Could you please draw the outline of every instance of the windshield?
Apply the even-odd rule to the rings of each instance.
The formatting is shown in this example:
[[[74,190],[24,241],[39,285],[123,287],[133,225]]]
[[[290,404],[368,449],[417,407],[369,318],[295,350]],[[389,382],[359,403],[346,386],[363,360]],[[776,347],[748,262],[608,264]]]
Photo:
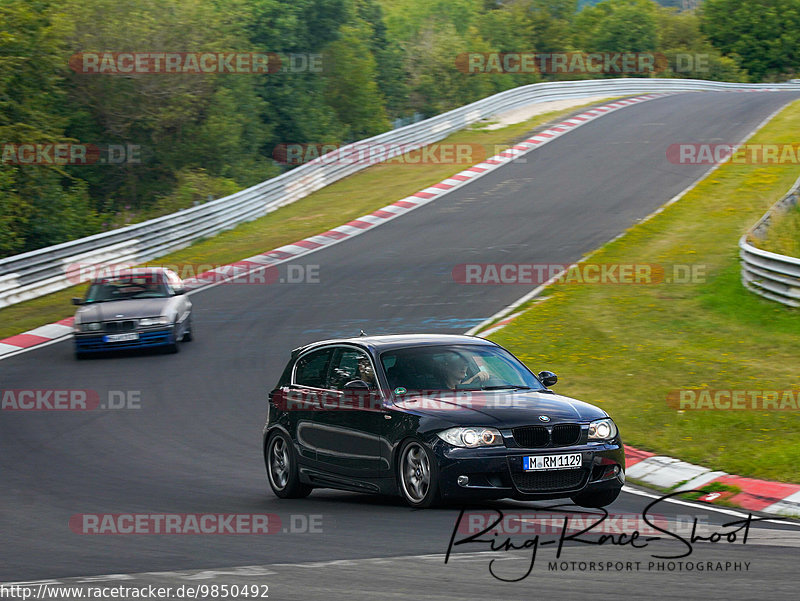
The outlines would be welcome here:
[[[92,283],[86,297],[85,302],[90,303],[132,299],[169,297],[170,293],[162,280],[161,274],[146,274],[127,274],[99,279]]]
[[[474,390],[529,389],[540,390],[545,389],[532,373],[511,354],[499,347],[468,345],[451,345],[405,348],[381,353],[381,361],[391,389],[400,395],[409,390]]]

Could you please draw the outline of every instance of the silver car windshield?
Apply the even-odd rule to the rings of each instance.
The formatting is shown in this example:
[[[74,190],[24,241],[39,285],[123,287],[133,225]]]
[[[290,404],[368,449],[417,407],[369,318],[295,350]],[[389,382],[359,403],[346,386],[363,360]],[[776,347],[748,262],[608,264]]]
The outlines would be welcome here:
[[[99,279],[92,283],[87,294],[85,301],[87,303],[104,302],[118,300],[153,298],[161,298],[170,296],[170,292],[158,274],[143,274],[139,275],[123,275]]]

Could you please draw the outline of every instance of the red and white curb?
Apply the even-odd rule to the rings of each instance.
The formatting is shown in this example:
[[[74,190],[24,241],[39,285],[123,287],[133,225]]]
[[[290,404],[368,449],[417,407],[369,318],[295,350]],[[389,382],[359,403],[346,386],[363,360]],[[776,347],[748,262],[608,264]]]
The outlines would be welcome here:
[[[490,327],[480,332],[482,338],[490,335],[500,330],[513,321],[518,317],[524,313],[524,311],[520,311],[512,314],[499,321]],[[537,300],[542,300],[541,298]]]
[[[595,119],[630,105],[667,95],[660,93],[643,95],[616,101],[590,109],[545,130],[484,161],[414,194],[329,231],[208,271],[185,281],[190,294],[203,289],[230,282],[256,272],[284,263],[333,245],[360,234],[422,206],[502,166]],[[0,341],[0,360],[40,346],[58,341],[71,333],[74,318],[68,318]]]
[[[682,461],[674,458],[658,455],[626,446],[626,476],[637,481],[677,492],[695,490],[714,483],[737,487],[742,492],[724,491],[706,493],[698,500],[709,502],[724,500],[745,509],[769,514],[800,517],[800,485],[748,478],[732,475]]]
[[[74,321],[74,317],[70,317],[60,321],[39,327],[29,331],[0,340],[0,359],[4,358],[12,353],[16,354],[25,350],[54,342],[68,335],[72,332],[72,325]]]

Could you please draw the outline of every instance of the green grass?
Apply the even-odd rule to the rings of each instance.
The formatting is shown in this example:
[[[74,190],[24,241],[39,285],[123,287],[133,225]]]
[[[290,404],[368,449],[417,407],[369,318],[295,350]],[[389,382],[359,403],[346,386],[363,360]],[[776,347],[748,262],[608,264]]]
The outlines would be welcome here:
[[[224,265],[323,232],[410,195],[455,174],[529,136],[531,130],[555,120],[559,120],[583,107],[598,104],[594,102],[566,110],[544,113],[524,122],[493,130],[489,130],[479,124],[455,133],[439,143],[480,145],[490,153],[480,157],[476,151],[474,162],[469,164],[396,162],[376,165],[324,188],[294,203],[258,219],[151,262],[151,264],[184,265]],[[74,314],[69,298],[84,295],[87,283],[14,305],[0,310],[0,339],[49,323],[63,319]]]
[[[681,495],[684,499],[696,501],[701,497],[714,492],[724,493],[728,492],[732,493],[731,496],[741,493],[741,488],[716,482],[713,482],[704,486],[700,487],[694,491]],[[714,503],[730,505],[730,503],[727,503],[725,498],[720,498],[720,499],[713,501]]]
[[[732,494],[726,495],[708,502],[713,504],[731,507],[740,507],[727,499],[742,492],[739,487],[712,481],[711,483],[697,488],[692,491],[681,494],[680,497],[687,500],[696,501],[701,497],[714,492],[718,492],[723,493],[728,492]],[[659,486],[643,480],[627,477],[625,482],[667,494],[671,494],[688,481],[679,482],[672,486],[668,487]]]
[[[724,164],[676,203],[653,218],[629,229],[623,237],[602,247],[588,262],[595,263],[699,264],[705,266],[706,281],[686,284],[618,285],[558,285],[548,288],[549,299],[528,307],[525,313],[490,338],[507,347],[537,370],[550,368],[562,377],[556,391],[600,405],[614,417],[627,444],[738,474],[797,483],[800,460],[800,417],[797,411],[677,411],[666,403],[668,391],[687,388],[766,390],[800,389],[800,372],[797,368],[800,313],[752,294],[740,285],[737,243],[740,236],[791,187],[799,173],[796,165],[769,166]],[[751,139],[757,143],[793,143],[800,128],[800,100],[783,111]]]
[[[751,239],[751,243],[759,248],[773,252],[794,257],[800,257],[800,206],[796,205],[784,213],[773,214],[767,234],[764,240]]]

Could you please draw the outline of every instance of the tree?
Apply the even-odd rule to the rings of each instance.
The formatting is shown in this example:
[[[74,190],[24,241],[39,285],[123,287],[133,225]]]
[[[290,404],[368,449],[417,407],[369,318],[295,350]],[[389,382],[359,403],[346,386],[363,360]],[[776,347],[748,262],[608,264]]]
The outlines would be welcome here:
[[[338,38],[340,27],[352,19],[352,7],[347,0],[234,0],[239,12],[235,20],[243,25],[246,43],[256,50],[278,53],[289,57],[293,54],[300,58],[321,55],[327,46]],[[321,72],[309,68],[293,69],[290,64],[285,71],[261,78],[255,84],[258,95],[265,103],[263,112],[259,114],[260,120],[272,129],[273,134],[265,143],[261,151],[270,156],[276,144],[313,141],[337,142],[342,140],[346,129],[338,119],[335,111],[325,103],[325,63]]]
[[[0,164],[0,258],[20,252],[25,247],[25,229],[30,213],[30,207],[17,193],[13,169]]]
[[[747,76],[733,59],[721,55],[720,51],[712,46],[701,30],[699,17],[696,12],[677,12],[676,9],[663,8],[658,11],[659,52],[665,56],[669,67],[658,75],[665,77],[681,77],[711,80],[736,81],[743,81]]]
[[[629,53],[638,52],[655,52],[658,44],[658,33],[656,23],[656,15],[657,5],[650,0],[607,0],[592,7],[588,7],[581,11],[576,19],[576,36],[580,49],[589,52]]]
[[[408,48],[406,58],[407,70],[410,75],[411,103],[418,111],[428,116],[438,114],[484,97],[497,90],[490,74],[479,73],[466,73],[456,68],[456,58],[469,52],[485,53],[494,50],[473,30],[469,40],[460,37],[452,24],[432,24],[420,31]]]
[[[69,141],[63,133],[67,121],[66,98],[62,88],[65,69],[64,50],[59,34],[50,17],[50,2],[7,0],[0,8],[0,146],[0,150],[14,149],[21,145],[42,145]],[[0,162],[0,257],[97,232],[100,218],[92,208],[84,184],[67,176],[63,167],[55,164],[17,164],[13,151]]]
[[[368,24],[371,30],[368,41],[369,49],[376,61],[376,82],[384,98],[385,109],[390,118],[403,117],[408,110],[408,97],[407,74],[403,67],[403,50],[399,42],[389,37],[382,6],[375,0],[355,0],[355,10],[358,18]]]
[[[761,81],[765,79],[779,79],[795,73],[800,67],[800,0],[750,0],[743,2],[736,0],[706,0],[700,9],[702,30],[722,53],[735,59],[749,74],[752,81]]]
[[[389,123],[384,107],[384,100],[376,81],[376,62],[365,40],[369,37],[370,26],[363,21],[357,19],[356,24],[343,26],[339,39],[330,44],[325,54],[324,62],[329,66],[325,78],[325,101],[336,113],[339,120],[347,126],[346,140],[352,141],[376,135],[389,129]]]
[[[532,30],[532,46],[538,52],[546,53],[555,52],[566,52],[573,49],[572,29],[577,7],[576,0],[528,0],[526,3]]]
[[[79,70],[70,74],[67,85],[72,113],[67,132],[79,140],[100,144],[132,145],[140,149],[141,162],[73,168],[70,173],[86,180],[97,203],[110,201],[113,210],[130,205],[145,212],[156,197],[168,194],[176,184],[176,174],[184,168],[202,166],[211,177],[236,178],[243,185],[252,184],[278,172],[269,168],[266,159],[258,159],[260,149],[270,131],[260,118],[266,107],[255,92],[253,80],[263,75],[220,73],[185,74],[176,73],[86,74]],[[175,52],[200,53],[250,52],[254,49],[246,40],[238,20],[217,8],[216,4],[195,0],[139,0],[133,2],[66,0],[58,9],[70,55],[87,52],[133,52],[142,53]]]

